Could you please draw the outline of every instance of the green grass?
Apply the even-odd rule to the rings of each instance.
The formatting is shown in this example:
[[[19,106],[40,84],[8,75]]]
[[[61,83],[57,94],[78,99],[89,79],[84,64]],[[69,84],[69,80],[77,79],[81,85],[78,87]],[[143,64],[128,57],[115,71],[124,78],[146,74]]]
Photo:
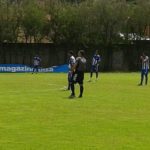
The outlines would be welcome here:
[[[103,73],[100,80],[97,82],[90,82],[92,83],[85,82],[85,90],[84,97],[80,99],[71,100],[67,98],[70,94],[70,92],[60,90],[66,83],[66,74],[39,74],[35,75],[29,74],[0,74],[0,150],[150,150],[150,86],[137,87],[137,84],[141,75],[137,73]],[[84,81],[88,80],[88,73]],[[80,87],[76,86],[77,90]]]

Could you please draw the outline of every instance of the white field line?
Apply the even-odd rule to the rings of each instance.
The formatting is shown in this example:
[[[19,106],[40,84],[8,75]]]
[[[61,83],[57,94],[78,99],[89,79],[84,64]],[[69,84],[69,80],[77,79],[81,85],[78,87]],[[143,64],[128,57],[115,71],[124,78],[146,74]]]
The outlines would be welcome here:
[[[7,93],[14,93],[19,94],[23,93],[21,94],[26,93],[32,93],[30,94],[35,93],[42,93],[52,91],[60,91],[65,89],[65,86],[63,86],[55,84],[49,84],[52,86],[59,86],[57,88],[55,87],[56,88],[51,87],[43,90],[44,89],[37,89],[33,90],[29,89],[29,91],[25,90],[26,91],[15,90],[9,91],[8,89]],[[0,94],[2,94],[1,91]]]

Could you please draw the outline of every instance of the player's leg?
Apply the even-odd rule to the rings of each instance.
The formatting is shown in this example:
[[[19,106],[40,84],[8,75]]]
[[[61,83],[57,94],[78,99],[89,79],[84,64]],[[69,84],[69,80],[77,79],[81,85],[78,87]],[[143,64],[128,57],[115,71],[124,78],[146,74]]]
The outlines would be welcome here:
[[[93,75],[94,70],[94,66],[91,67],[90,75],[90,79],[87,81],[91,82]]]
[[[68,78],[68,88],[65,90],[70,90],[71,88],[71,83]]]
[[[78,82],[80,86],[80,93],[79,97],[80,99],[83,95],[84,88],[83,83],[84,78],[84,74],[83,71],[80,75],[80,77],[78,81]]]
[[[142,85],[143,84],[144,76],[145,72],[144,74],[144,70],[142,70],[141,73],[141,81],[139,85]]]
[[[39,69],[38,71],[38,66],[36,66],[36,73],[38,73]]]
[[[96,79],[98,79],[98,76],[99,74],[97,70],[96,75]]]
[[[97,80],[99,76],[98,67],[97,65],[96,67],[96,80]]]
[[[148,69],[145,74],[145,85],[149,84],[148,83]]]
[[[67,90],[70,90],[71,86],[71,75],[72,77],[70,70],[68,73],[68,86]]]
[[[35,71],[35,65],[33,68],[32,75]]]
[[[68,86],[67,90],[70,90],[71,86],[70,77],[69,76],[69,72],[68,74]]]
[[[83,84],[79,84],[80,86],[80,93],[79,97],[80,99],[83,95],[84,88]]]
[[[71,90],[72,94],[71,92],[71,97],[74,97],[75,95],[75,89],[74,82],[71,82]]]
[[[75,73],[73,73],[71,83],[71,94],[69,98],[74,98],[75,96],[75,85],[77,78],[77,74]]]

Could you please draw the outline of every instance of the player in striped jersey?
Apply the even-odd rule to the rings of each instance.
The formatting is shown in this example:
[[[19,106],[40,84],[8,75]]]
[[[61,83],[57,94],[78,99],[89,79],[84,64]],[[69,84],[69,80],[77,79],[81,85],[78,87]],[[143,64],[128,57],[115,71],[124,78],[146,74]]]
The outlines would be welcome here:
[[[37,73],[40,65],[41,59],[37,54],[33,59],[33,70],[32,75],[35,71]]]
[[[70,90],[71,86],[71,82],[73,71],[72,70],[74,69],[72,69],[75,63],[75,57],[73,55],[73,51],[69,51],[68,55],[69,59],[68,66],[69,69],[68,74],[68,86],[67,90]]]
[[[146,53],[143,53],[141,57],[140,56],[142,66],[141,67],[141,81],[139,85],[143,85],[144,75],[145,77],[145,84],[146,86],[148,82],[148,78],[149,64],[149,57],[144,54]]]
[[[98,76],[99,64],[101,60],[101,58],[98,52],[98,51],[97,49],[93,57],[92,62],[91,68],[90,79],[89,81],[90,83],[93,75],[93,72],[97,73],[96,74],[96,81],[98,78]]]

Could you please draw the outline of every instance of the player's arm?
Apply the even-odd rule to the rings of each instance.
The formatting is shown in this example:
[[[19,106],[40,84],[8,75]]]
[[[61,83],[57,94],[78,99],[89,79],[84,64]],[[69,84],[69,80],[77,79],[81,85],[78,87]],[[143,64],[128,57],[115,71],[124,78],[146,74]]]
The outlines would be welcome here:
[[[77,67],[77,64],[76,63],[72,65],[71,71],[75,71]]]
[[[79,62],[79,59],[77,58],[75,63],[73,65],[71,70],[74,71],[75,71]]]
[[[96,62],[98,62],[94,65],[96,66],[99,66],[99,64],[101,60],[100,61],[100,56],[96,58]]]
[[[143,61],[144,59],[144,57],[142,56],[140,56],[140,60]]]
[[[145,59],[143,58],[144,63],[145,62],[149,60],[148,56],[147,58],[146,56]]]
[[[101,59],[100,55],[98,55],[98,63],[100,63]]]
[[[70,58],[70,60],[69,69],[72,70],[74,68],[75,60],[76,59]]]

